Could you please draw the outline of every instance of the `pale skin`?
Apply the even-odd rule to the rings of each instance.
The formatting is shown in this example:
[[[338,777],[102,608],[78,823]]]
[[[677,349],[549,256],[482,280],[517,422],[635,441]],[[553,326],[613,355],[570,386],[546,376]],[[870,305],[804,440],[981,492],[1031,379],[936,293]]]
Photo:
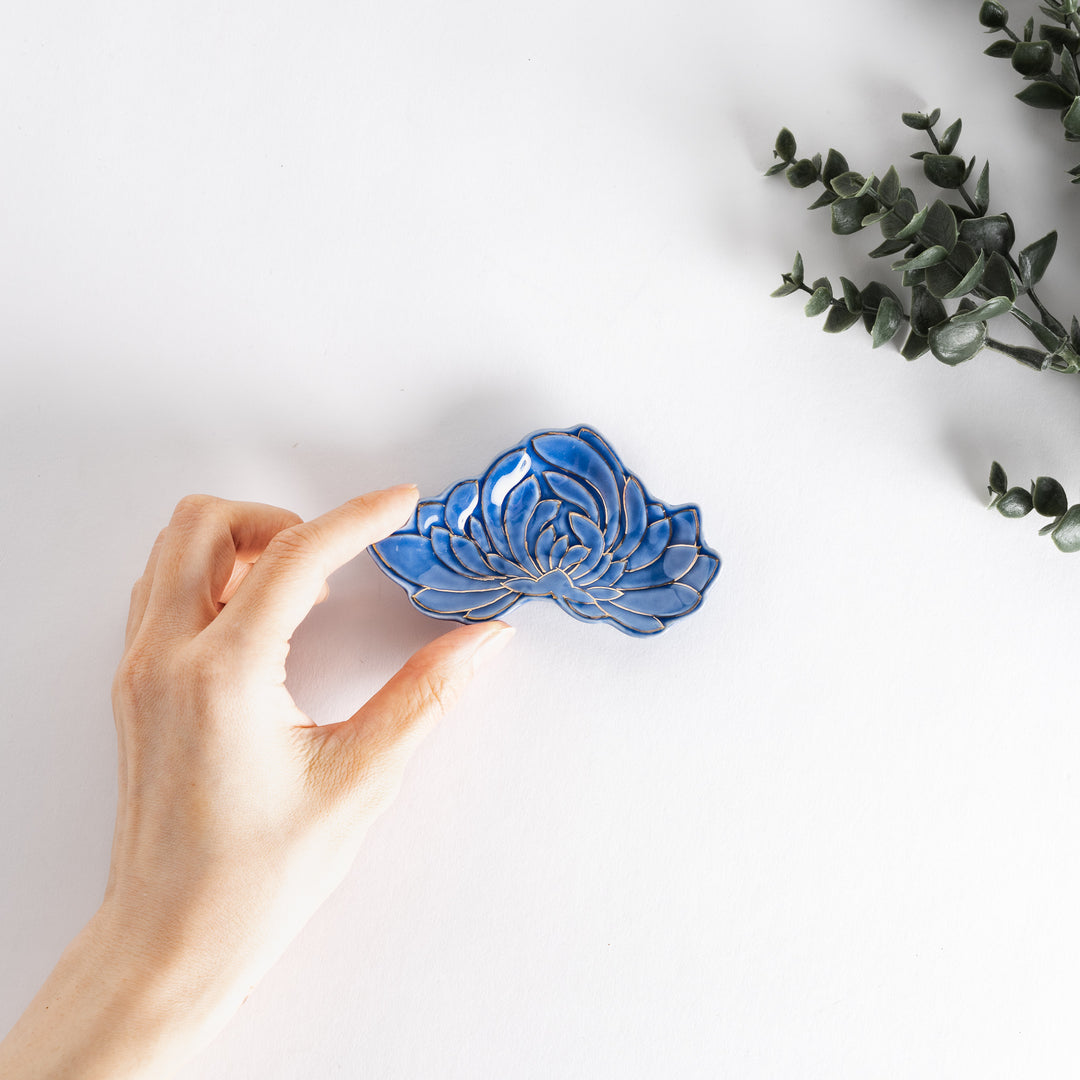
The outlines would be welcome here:
[[[124,652],[112,687],[119,756],[118,809],[109,877],[103,901],[0,1047],[0,1075],[8,1080],[166,1078],[209,1043],[351,867],[366,829],[394,798],[415,747],[461,693],[479,666],[506,645],[513,631],[500,622],[457,628],[420,649],[391,681],[347,720],[318,726],[298,709],[284,683],[290,636],[314,605],[326,597],[329,574],[405,522],[417,501],[412,485],[368,494],[306,523],[286,509],[196,496],[183,499],[156,543],[132,595]]]

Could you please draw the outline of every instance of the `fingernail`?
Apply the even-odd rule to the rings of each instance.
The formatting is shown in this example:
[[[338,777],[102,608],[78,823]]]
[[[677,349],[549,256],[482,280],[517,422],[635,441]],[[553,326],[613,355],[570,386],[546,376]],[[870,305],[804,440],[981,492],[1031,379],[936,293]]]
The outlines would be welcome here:
[[[392,495],[405,494],[410,494],[415,498],[419,498],[419,490],[416,484],[402,484],[391,487],[384,490],[384,494]]]
[[[504,649],[516,632],[514,628],[503,623],[499,628],[494,628],[480,640],[471,656],[471,661],[474,672],[488,662]]]

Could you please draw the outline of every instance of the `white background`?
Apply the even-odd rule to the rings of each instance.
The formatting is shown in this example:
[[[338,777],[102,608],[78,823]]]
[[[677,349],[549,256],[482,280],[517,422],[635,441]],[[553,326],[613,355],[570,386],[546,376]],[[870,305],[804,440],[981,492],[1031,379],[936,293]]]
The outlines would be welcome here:
[[[888,273],[864,255],[876,238],[832,238],[812,196],[761,176],[782,123],[807,151],[838,146],[855,167],[917,179],[921,136],[898,123],[901,110],[937,106],[966,120],[960,151],[993,159],[993,209],[1013,212],[1021,244],[1066,225],[1043,298],[1066,319],[1076,303],[1078,190],[1063,175],[1080,153],[1062,141],[1055,117],[1017,104],[1018,76],[983,54],[976,4],[680,0],[608,1],[162,4],[20,1],[5,6],[0,35],[0,340],[3,359],[0,740],[0,1029],[11,1025],[103,891],[114,815],[115,755],[109,695],[131,584],[177,499],[191,491],[277,503],[310,517],[365,489],[410,480],[433,495],[538,427],[594,423],[658,497],[701,504],[705,536],[725,563],[703,608],[656,640],[635,640],[534,602],[513,613],[519,636],[416,757],[400,800],[372,832],[353,871],[220,1038],[183,1073],[189,1078],[797,1078],[1061,1076],[1075,1069],[1080,947],[1075,624],[1080,558],[1060,555],[1031,519],[1013,523],[984,512],[985,474],[996,456],[1017,483],[1050,472],[1076,493],[1080,385],[986,353],[959,369],[871,348],[861,328],[833,339],[803,317],[799,299],[768,299],[799,247],[810,277]],[[342,719],[442,625],[426,619],[363,557],[332,578],[332,597],[297,634],[289,675],[297,698],[319,721]]]

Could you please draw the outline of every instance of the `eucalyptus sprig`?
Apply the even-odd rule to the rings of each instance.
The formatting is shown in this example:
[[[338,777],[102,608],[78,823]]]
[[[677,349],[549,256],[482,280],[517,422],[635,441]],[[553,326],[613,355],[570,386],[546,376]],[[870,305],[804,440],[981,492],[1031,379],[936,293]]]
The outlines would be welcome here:
[[[1013,518],[1024,517],[1034,509],[1039,515],[1053,519],[1039,530],[1039,535],[1049,534],[1059,550],[1068,553],[1080,551],[1080,504],[1070,505],[1064,487],[1054,478],[1041,476],[1031,482],[1030,487],[1009,487],[1005,471],[996,460],[991,467],[988,486],[991,501],[988,508],[996,508],[1002,516]]]
[[[778,160],[766,174],[784,173],[793,188],[806,188],[820,182],[824,189],[809,209],[830,208],[832,232],[845,236],[877,224],[884,241],[868,253],[875,259],[904,254],[890,265],[911,296],[907,308],[889,284],[875,280],[861,288],[841,276],[842,297],[837,297],[828,278],[820,277],[807,286],[800,254],[773,296],[785,296],[800,290],[810,295],[804,310],[809,318],[828,312],[824,331],[843,332],[861,319],[876,349],[908,326],[901,354],[911,361],[929,350],[941,362],[956,366],[989,347],[1035,369],[1080,373],[1080,323],[1074,315],[1070,331],[1046,308],[1033,288],[1044,276],[1057,246],[1056,230],[1025,247],[1014,259],[1015,227],[1009,213],[990,214],[990,163],[983,165],[971,194],[966,185],[974,170],[975,158],[966,161],[954,152],[963,126],[959,118],[938,135],[939,109],[928,114],[906,112],[901,119],[910,128],[925,131],[932,148],[911,155],[921,161],[925,178],[943,191],[958,192],[963,206],[939,198],[921,207],[914,191],[903,184],[894,166],[879,178],[851,170],[844,155],[832,148],[823,156],[799,157],[795,136],[786,127],[778,134],[773,151]],[[990,320],[1007,315],[1020,322],[1036,341],[1038,348],[1016,346],[989,335]],[[1019,306],[1021,299],[1032,304],[1034,315]],[[945,302],[957,301],[951,312]]]
[[[1040,25],[1038,40],[1034,39],[1035,21],[1029,17],[1019,37],[1010,26],[1007,8],[994,0],[984,0],[979,11],[979,21],[990,32],[1001,32],[1005,35],[983,51],[991,57],[1010,60],[1013,67],[1029,84],[1014,96],[1033,107],[1058,111],[1067,141],[1080,141],[1080,30],[1079,0],[1046,0],[1038,9],[1055,22]],[[1074,184],[1080,183],[1080,164],[1069,171]]]

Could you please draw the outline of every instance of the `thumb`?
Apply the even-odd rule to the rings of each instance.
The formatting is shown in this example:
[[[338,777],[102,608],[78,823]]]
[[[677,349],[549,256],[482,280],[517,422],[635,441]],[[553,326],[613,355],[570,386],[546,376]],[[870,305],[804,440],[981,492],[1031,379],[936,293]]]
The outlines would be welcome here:
[[[372,794],[381,803],[393,797],[399,787],[407,762],[425,736],[455,703],[480,667],[502,650],[514,635],[514,629],[501,622],[461,627],[439,637],[415,653],[392,679],[347,721],[317,729],[332,746],[324,749],[332,759],[325,774],[339,797],[354,792],[366,801]],[[357,790],[361,785],[375,790],[363,792]]]

